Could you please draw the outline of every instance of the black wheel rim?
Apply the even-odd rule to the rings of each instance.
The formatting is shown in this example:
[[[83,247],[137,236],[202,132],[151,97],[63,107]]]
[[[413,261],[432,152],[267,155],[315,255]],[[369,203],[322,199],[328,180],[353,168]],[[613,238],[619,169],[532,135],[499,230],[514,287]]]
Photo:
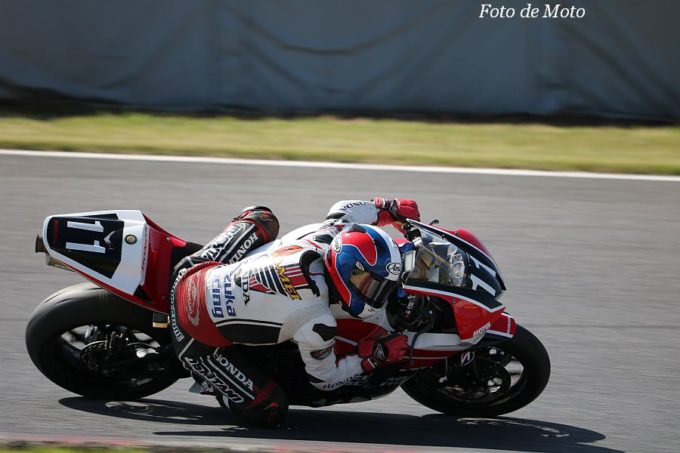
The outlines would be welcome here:
[[[527,383],[530,370],[520,359],[511,353],[499,347],[488,347],[473,350],[475,358],[464,364],[460,357],[454,357],[445,361],[440,365],[416,376],[417,380],[426,381],[421,383],[435,389],[437,395],[443,399],[456,402],[461,407],[476,408],[474,407],[486,408],[503,403],[513,398],[523,391]]]
[[[55,335],[47,354],[50,365],[59,370],[64,377],[70,381],[94,390],[110,392],[119,392],[137,389],[153,382],[155,378],[171,373],[171,368],[164,350],[163,344],[149,332],[144,332],[133,327],[120,324],[98,324],[75,326]],[[112,341],[112,336],[118,339]]]

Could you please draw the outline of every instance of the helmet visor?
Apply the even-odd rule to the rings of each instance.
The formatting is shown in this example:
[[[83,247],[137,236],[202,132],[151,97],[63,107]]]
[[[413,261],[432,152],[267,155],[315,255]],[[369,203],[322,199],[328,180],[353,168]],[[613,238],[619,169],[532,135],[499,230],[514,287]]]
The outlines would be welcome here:
[[[387,280],[374,275],[367,271],[356,268],[352,270],[350,277],[350,283],[353,287],[365,300],[367,304],[375,308],[381,308],[385,303],[397,285],[397,281]]]

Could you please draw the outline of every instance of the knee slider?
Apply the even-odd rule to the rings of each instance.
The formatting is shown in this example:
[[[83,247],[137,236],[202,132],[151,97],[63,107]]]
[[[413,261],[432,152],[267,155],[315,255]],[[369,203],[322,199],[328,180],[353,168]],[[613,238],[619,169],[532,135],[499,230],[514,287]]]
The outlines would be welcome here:
[[[236,221],[241,220],[250,221],[256,224],[263,233],[267,236],[263,239],[268,242],[276,238],[279,232],[279,223],[277,218],[269,208],[262,206],[249,206],[251,207],[244,208],[241,214],[233,220]]]
[[[242,409],[241,416],[246,419],[248,423],[257,426],[275,426],[283,422],[287,414],[289,405],[287,395],[280,386],[275,384],[271,391],[264,399],[253,405]]]

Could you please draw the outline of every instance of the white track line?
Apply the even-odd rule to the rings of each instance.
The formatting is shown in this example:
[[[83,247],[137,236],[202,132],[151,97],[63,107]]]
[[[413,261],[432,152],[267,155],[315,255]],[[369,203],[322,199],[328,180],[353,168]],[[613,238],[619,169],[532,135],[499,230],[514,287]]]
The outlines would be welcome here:
[[[600,179],[638,181],[671,182],[680,182],[680,176],[674,176],[577,172],[547,171],[483,168],[412,166],[407,166],[326,162],[247,159],[188,156],[91,153],[81,152],[12,150],[0,149],[0,155],[22,156],[29,157],[47,157],[144,161],[155,162],[216,164],[308,168],[320,168],[358,170],[412,172],[417,173],[466,174],[506,176],[553,177],[562,178]]]

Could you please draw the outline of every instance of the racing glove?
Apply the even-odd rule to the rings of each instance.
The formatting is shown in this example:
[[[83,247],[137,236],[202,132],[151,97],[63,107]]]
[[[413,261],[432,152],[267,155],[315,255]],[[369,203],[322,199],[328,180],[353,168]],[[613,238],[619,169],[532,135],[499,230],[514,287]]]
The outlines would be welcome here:
[[[362,369],[367,373],[374,371],[376,368],[387,366],[407,360],[409,351],[408,336],[401,334],[391,334],[384,336],[360,341],[358,345],[358,354],[363,359],[361,363]]]
[[[420,220],[420,213],[416,201],[408,199],[401,199],[397,198],[393,199],[387,199],[380,197],[374,197],[372,201],[379,210],[377,226],[382,226],[392,224],[396,222],[403,222],[407,219]]]

